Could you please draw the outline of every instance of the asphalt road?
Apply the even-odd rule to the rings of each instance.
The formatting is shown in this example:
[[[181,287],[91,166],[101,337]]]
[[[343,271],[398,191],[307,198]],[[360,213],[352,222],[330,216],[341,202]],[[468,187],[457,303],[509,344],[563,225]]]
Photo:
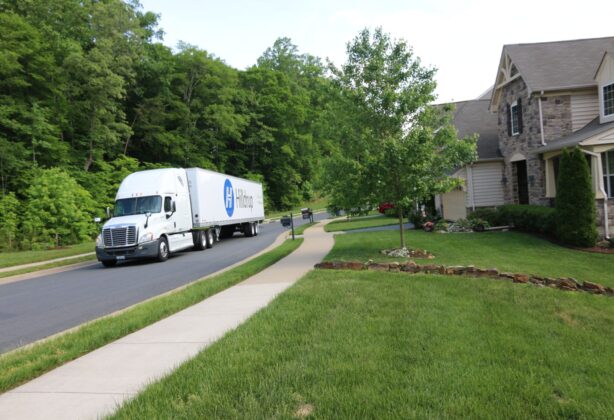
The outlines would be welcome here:
[[[105,268],[99,263],[69,271],[12,283],[0,285],[0,353],[22,346],[124,308],[174,289],[240,261],[269,246],[284,229],[279,221],[261,225],[259,236],[247,238],[237,233],[234,237],[220,241],[211,249],[200,251],[189,250],[175,254],[166,262],[138,261],[122,263],[113,268]],[[323,213],[314,215],[316,220],[324,219],[328,214]],[[295,226],[305,223],[301,218],[295,218]]]

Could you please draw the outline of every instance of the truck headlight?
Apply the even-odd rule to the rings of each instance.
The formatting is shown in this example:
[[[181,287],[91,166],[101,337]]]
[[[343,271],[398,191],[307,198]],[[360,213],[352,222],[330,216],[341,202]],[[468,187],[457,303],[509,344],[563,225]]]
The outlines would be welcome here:
[[[100,235],[98,235],[95,242],[97,248],[98,247],[103,247],[104,244],[103,243],[102,236]]]
[[[149,232],[148,232],[144,234],[139,238],[139,243],[141,243],[153,241],[154,237],[153,238],[153,233]]]

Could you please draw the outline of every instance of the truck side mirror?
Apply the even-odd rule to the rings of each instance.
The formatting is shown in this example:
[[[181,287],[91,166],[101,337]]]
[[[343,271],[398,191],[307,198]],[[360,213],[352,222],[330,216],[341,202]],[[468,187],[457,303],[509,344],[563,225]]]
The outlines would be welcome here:
[[[109,217],[110,219],[111,215],[110,207],[106,207],[106,215],[108,219]]]
[[[172,211],[173,213],[176,212],[176,203],[177,202],[173,201],[171,207],[172,207]]]

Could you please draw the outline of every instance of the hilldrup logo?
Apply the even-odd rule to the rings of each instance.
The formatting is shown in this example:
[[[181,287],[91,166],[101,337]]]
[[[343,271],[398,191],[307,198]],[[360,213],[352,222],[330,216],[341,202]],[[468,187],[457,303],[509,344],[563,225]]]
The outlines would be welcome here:
[[[229,179],[226,179],[224,186],[224,203],[227,215],[231,218],[234,212],[234,204],[235,200],[233,187]]]

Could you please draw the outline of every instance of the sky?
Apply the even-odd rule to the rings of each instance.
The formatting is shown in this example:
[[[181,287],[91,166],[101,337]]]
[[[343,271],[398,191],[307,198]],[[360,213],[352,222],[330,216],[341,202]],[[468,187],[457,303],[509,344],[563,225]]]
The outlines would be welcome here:
[[[180,40],[194,45],[209,52],[237,69],[244,69],[256,63],[257,58],[280,37],[289,37],[302,53],[308,53],[341,65],[346,59],[346,45],[365,27],[372,29],[380,26],[394,38],[406,40],[424,65],[437,68],[437,102],[461,101],[478,97],[494,83],[503,45],[512,44],[613,36],[614,1],[608,0],[557,1],[527,0],[500,1],[488,0],[403,1],[399,0],[327,0],[140,0],[144,10],[160,14],[160,26],[165,32],[163,43],[174,48]]]

